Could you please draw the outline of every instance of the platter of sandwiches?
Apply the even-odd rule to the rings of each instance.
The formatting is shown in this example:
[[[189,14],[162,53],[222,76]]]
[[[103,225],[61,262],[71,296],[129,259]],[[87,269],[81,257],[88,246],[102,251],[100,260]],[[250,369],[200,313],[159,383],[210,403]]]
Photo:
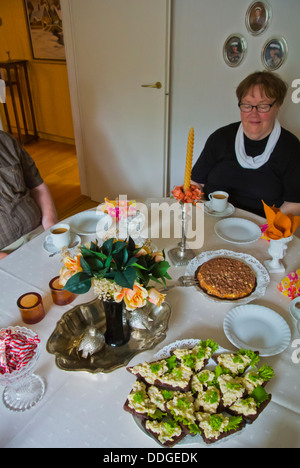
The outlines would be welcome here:
[[[257,419],[271,400],[271,395],[265,389],[266,384],[274,375],[272,367],[265,364],[259,367],[260,356],[258,352],[244,349],[233,352],[223,349],[213,340],[190,339],[178,341],[169,345],[156,354],[151,362],[146,362],[126,368],[136,378],[124,405],[124,410],[132,414],[137,426],[149,436],[155,439],[159,445],[167,447],[194,443],[205,444],[212,444],[239,432]]]

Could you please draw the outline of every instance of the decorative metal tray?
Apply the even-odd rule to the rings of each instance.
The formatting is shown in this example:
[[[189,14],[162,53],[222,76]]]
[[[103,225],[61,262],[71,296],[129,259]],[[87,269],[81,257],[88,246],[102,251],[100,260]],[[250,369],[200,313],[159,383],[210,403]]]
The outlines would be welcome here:
[[[108,373],[128,364],[131,359],[137,354],[154,347],[165,339],[168,327],[168,323],[171,312],[171,308],[169,304],[165,302],[159,307],[149,303],[143,308],[139,309],[135,312],[136,316],[131,313],[131,318],[129,314],[129,322],[131,326],[131,334],[129,342],[122,346],[118,347],[112,347],[105,344],[103,348],[99,351],[86,358],[82,358],[82,353],[78,350],[82,336],[88,327],[93,326],[104,334],[106,327],[105,315],[102,302],[97,299],[87,303],[78,305],[71,310],[62,315],[47,343],[46,348],[49,353],[55,355],[55,361],[58,368],[67,371],[84,371],[92,373]],[[143,319],[139,321],[143,324],[138,323],[137,314]]]

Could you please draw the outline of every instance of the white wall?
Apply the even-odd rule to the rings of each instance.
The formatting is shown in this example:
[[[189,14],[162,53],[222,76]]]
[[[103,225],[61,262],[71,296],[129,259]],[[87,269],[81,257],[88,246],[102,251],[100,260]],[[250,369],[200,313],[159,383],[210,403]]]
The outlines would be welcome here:
[[[235,94],[235,90],[240,81],[250,73],[264,69],[261,59],[261,50],[266,41],[273,36],[283,36],[287,42],[289,50],[286,62],[276,71],[289,85],[289,93],[279,115],[281,124],[300,137],[300,105],[292,102],[291,95],[294,90],[291,86],[294,79],[300,79],[300,30],[299,26],[300,0],[268,0],[272,10],[272,19],[270,25],[261,35],[253,36],[248,32],[245,23],[245,14],[252,0],[173,0],[173,30],[171,84],[170,167],[170,189],[183,183],[187,140],[189,128],[193,126],[195,130],[194,163],[196,161],[210,133],[219,127],[240,119]],[[231,68],[223,61],[223,45],[227,37],[237,32],[244,36],[248,44],[247,55],[239,67]]]

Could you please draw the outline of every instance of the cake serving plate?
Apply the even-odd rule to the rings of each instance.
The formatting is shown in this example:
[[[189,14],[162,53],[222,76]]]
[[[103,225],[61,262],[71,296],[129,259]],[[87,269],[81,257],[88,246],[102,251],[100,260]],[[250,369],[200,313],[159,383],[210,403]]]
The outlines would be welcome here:
[[[153,348],[165,339],[171,312],[171,308],[169,304],[165,302],[159,307],[149,303],[145,307],[138,309],[129,315],[129,322],[131,330],[131,334],[129,342],[122,346],[118,347],[113,347],[106,344],[97,352],[84,358],[79,350],[81,340],[83,335],[88,328],[92,326],[104,334],[106,327],[105,315],[102,301],[96,299],[88,303],[78,305],[64,314],[58,322],[54,331],[48,340],[46,348],[49,353],[55,355],[55,361],[58,368],[67,371],[85,371],[91,373],[108,373],[127,365],[132,358],[137,354]]]
[[[241,261],[248,265],[255,273],[257,284],[255,290],[248,296],[236,300],[222,299],[211,296],[197,286],[197,290],[202,294],[202,296],[212,301],[219,303],[223,303],[246,304],[256,299],[264,296],[267,287],[270,281],[270,277],[265,267],[254,257],[248,254],[221,249],[222,250],[216,250],[203,252],[192,260],[190,262],[187,266],[185,274],[188,276],[194,277],[197,268],[207,261],[217,257],[224,257],[233,258]]]

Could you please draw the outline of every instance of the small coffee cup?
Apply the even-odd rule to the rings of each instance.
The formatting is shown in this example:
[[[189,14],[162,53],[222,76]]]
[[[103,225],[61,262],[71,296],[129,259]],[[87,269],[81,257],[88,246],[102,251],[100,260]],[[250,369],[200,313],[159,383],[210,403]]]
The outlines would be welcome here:
[[[299,296],[292,300],[289,306],[289,311],[291,315],[296,321],[300,321],[300,296]]]
[[[210,205],[211,209],[217,212],[223,212],[227,208],[229,195],[227,192],[221,191],[216,191],[209,194],[208,197],[210,201]]]
[[[60,249],[64,247],[68,247],[70,243],[71,237],[70,231],[70,227],[69,225],[64,223],[60,223],[55,225],[50,228],[50,233],[52,241],[54,246]]]

